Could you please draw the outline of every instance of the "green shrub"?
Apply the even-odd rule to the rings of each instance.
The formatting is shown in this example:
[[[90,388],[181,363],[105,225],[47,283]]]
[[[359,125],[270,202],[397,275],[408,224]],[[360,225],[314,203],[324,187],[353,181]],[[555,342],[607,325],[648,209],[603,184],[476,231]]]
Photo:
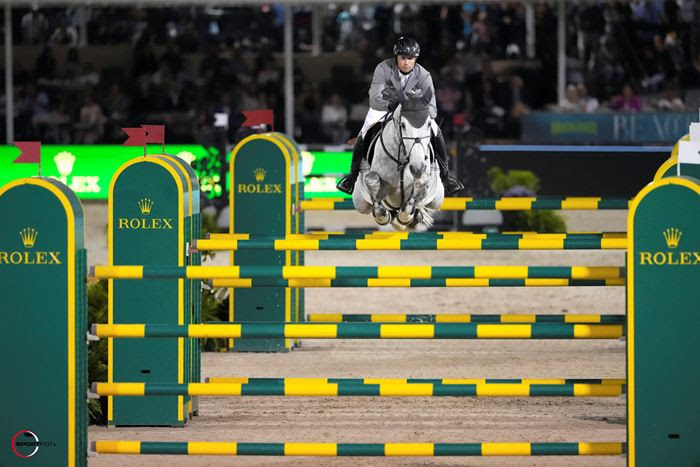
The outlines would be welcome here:
[[[503,211],[503,220],[502,231],[533,231],[543,233],[559,233],[566,232],[566,224],[563,218],[559,213],[549,210],[535,210],[531,211]],[[488,172],[488,180],[491,190],[499,197],[513,188],[522,187],[533,195],[539,190],[540,184],[539,178],[532,171],[516,170],[511,170],[506,173],[499,167],[492,167]]]
[[[106,323],[108,315],[108,304],[107,281],[103,280],[88,285],[87,291],[88,297],[88,324],[99,323]],[[107,374],[108,370],[107,363],[108,339],[100,339],[99,341],[90,343],[88,350],[88,382],[94,382],[107,381]],[[89,415],[91,424],[97,424],[104,425],[107,423],[106,416],[106,398],[90,399],[88,406]]]

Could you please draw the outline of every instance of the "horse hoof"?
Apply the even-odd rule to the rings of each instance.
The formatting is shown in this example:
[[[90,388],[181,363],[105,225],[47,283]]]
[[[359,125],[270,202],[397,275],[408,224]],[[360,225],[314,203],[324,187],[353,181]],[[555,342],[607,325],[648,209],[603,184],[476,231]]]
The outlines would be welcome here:
[[[405,226],[409,225],[412,221],[414,219],[414,215],[410,215],[406,213],[399,213],[396,219],[399,223]]]
[[[388,216],[379,217],[375,216],[375,221],[378,225],[383,226],[384,226],[390,223],[392,220],[391,216],[386,215]]]

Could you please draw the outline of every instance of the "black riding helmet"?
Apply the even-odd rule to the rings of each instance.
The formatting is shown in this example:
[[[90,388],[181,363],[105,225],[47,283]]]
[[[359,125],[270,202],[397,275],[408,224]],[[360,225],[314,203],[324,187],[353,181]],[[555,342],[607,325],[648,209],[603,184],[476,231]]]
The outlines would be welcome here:
[[[418,57],[420,54],[420,46],[418,42],[414,39],[406,36],[401,36],[395,43],[393,49],[394,56],[405,55],[403,56]]]

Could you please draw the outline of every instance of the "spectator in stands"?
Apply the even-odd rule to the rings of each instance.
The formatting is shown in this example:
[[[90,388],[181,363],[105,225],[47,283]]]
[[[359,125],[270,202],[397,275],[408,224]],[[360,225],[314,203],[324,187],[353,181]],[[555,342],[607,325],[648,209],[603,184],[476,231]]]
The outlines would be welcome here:
[[[85,93],[85,100],[83,105],[80,110],[80,123],[78,128],[81,135],[80,139],[83,144],[94,144],[100,140],[104,132],[105,117],[100,106],[95,100],[93,96],[93,92],[91,90]]]
[[[581,12],[577,17],[578,26],[577,30],[578,36],[578,44],[579,57],[583,62],[585,70],[592,70],[599,47],[600,43],[600,38],[605,32],[605,21],[603,5],[599,3],[591,2],[585,4]]]
[[[585,83],[582,82],[577,85],[577,89],[581,106],[582,111],[586,113],[593,113],[597,111],[599,107],[599,103],[598,99],[594,97],[589,95],[587,87]]]
[[[78,49],[75,47],[71,47],[68,51],[67,55],[66,62],[63,67],[62,79],[69,81],[76,81],[80,79],[83,73],[83,69],[80,63]]]
[[[105,100],[105,104],[106,112],[110,119],[119,122],[125,122],[129,116],[131,103],[130,99],[123,91],[120,85],[115,83],[110,87],[110,91]]]
[[[100,82],[100,76],[94,66],[92,62],[85,62],[83,66],[83,70],[80,77],[80,83],[83,85],[91,85],[95,88]]]
[[[629,84],[625,84],[620,95],[618,95],[613,98],[610,106],[613,110],[621,112],[642,112],[642,103],[638,96],[636,96],[633,89]]]
[[[76,46],[78,42],[78,36],[76,28],[68,23],[66,18],[62,18],[58,26],[52,34],[49,40],[53,43],[59,45],[63,45]]]
[[[346,126],[348,119],[348,113],[346,107],[341,98],[338,94],[332,94],[322,108],[321,113],[321,122],[325,132],[328,136],[332,144],[340,144],[344,143],[348,136]]]
[[[523,78],[520,75],[516,74],[510,77],[510,87],[507,106],[508,110],[505,129],[507,137],[519,137],[521,129],[523,116],[530,111],[529,98],[526,91]]]
[[[472,21],[472,32],[471,36],[472,46],[479,48],[488,52],[491,46],[491,34],[490,27],[487,22],[488,15],[485,10],[477,10],[474,14],[475,20]]]
[[[671,86],[667,86],[662,92],[660,98],[657,100],[656,105],[657,109],[663,111],[675,111],[682,112],[686,110],[686,106],[685,105],[678,95],[677,89]]]
[[[353,48],[353,43],[355,40],[355,17],[353,13],[351,13],[350,8],[342,8],[338,13],[336,19],[338,27],[339,35],[336,50],[341,51]]]
[[[625,72],[620,61],[620,54],[616,45],[616,41],[611,33],[607,33],[601,39],[599,51],[594,67],[598,80],[601,84],[603,94],[606,98],[611,95],[614,90],[619,88],[624,80]]]
[[[564,98],[560,102],[558,108],[559,111],[566,112],[577,113],[582,111],[582,104],[580,100],[580,96],[575,84],[569,84],[566,88],[566,92]]]
[[[24,44],[39,44],[43,42],[48,32],[48,22],[45,16],[39,9],[38,5],[34,3],[29,11],[21,18],[22,39]]]

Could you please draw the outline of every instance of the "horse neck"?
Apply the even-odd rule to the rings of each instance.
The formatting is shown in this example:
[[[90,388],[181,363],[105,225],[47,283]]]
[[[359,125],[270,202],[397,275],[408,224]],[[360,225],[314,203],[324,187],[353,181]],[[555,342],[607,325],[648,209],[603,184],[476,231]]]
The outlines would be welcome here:
[[[403,160],[404,154],[400,151],[402,140],[399,132],[400,124],[400,106],[394,112],[386,123],[382,131],[381,137],[383,138],[383,143],[389,153],[401,161]],[[396,122],[398,117],[398,123]]]

